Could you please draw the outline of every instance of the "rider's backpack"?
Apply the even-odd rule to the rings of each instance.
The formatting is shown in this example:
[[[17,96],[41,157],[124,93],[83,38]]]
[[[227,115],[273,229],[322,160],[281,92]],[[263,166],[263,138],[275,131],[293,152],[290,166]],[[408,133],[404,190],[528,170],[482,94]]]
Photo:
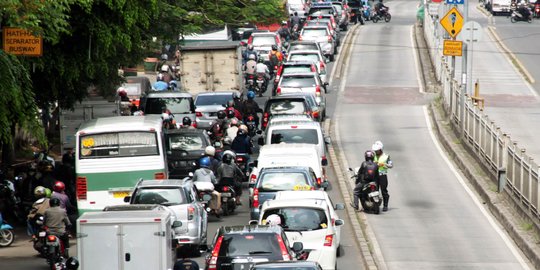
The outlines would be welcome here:
[[[279,59],[277,55],[277,51],[276,53],[271,52],[270,55],[269,60],[271,64],[272,62],[272,65],[277,65],[279,63]]]
[[[375,162],[371,161],[367,161],[365,165],[364,176],[364,181],[374,181],[378,172],[378,166]]]

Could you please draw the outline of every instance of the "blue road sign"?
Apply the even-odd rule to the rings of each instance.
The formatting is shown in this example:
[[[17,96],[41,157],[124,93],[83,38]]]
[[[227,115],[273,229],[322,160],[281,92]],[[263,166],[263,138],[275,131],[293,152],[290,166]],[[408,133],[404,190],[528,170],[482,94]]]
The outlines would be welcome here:
[[[453,5],[464,4],[464,1],[466,0],[446,0],[446,4]]]

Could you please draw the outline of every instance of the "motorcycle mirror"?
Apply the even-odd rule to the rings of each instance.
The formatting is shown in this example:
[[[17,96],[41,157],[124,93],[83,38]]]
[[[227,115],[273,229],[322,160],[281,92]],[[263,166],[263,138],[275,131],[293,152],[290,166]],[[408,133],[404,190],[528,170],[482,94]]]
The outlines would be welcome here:
[[[303,243],[301,242],[294,242],[293,245],[292,250],[297,253],[303,250]]]
[[[348,170],[349,171],[351,171],[352,173],[353,169],[349,167]]]
[[[341,210],[345,209],[345,207],[343,203],[336,203],[335,208],[334,206],[334,210]]]
[[[334,225],[339,226],[343,225],[344,223],[345,222],[341,219],[338,219],[334,221]]]
[[[190,172],[188,173],[189,177],[193,177],[194,176],[193,172]]]
[[[321,185],[325,190],[329,187],[329,183],[326,181],[321,184]]]
[[[131,196],[125,196],[123,200],[124,202],[129,203],[130,202]]]
[[[327,136],[325,136],[324,139],[325,144],[331,144],[331,138]]]

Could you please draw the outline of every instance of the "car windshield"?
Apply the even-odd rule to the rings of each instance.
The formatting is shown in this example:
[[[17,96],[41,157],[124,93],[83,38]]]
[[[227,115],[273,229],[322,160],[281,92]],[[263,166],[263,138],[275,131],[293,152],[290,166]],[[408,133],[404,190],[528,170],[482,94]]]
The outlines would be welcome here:
[[[287,207],[281,208],[270,209],[264,212],[262,222],[262,224],[265,224],[265,219],[270,215],[275,214],[281,217],[282,220],[281,225],[285,231],[310,231],[315,230],[324,229],[328,227],[328,221],[327,217],[325,213],[322,209],[318,208],[300,207]]]
[[[246,256],[250,255],[252,256],[258,254],[267,257],[270,255],[280,255],[281,253],[278,240],[277,235],[273,233],[243,233],[241,234],[234,234],[224,235],[219,252],[218,256],[223,257]]]
[[[299,66],[287,66],[283,68],[282,75],[300,73],[305,73],[314,72],[311,70],[311,66],[306,66],[308,65]]]
[[[319,61],[319,57],[318,54],[312,53],[314,54],[291,54],[289,60],[290,61],[308,61],[317,62]]]
[[[185,195],[180,188],[154,188],[142,188],[137,190],[135,197],[132,204],[161,204],[168,205],[183,204],[187,203]]]
[[[316,129],[305,129],[289,128],[287,129],[278,129],[272,130],[271,139],[271,144],[288,143],[300,143],[315,144],[315,145],[319,143],[318,136]]]
[[[168,134],[168,150],[183,150],[187,151],[198,150],[203,150],[207,145],[202,136],[199,134],[183,133],[185,134]]]
[[[319,50],[319,49],[316,44],[295,44],[290,46],[289,51],[307,50]]]
[[[259,191],[271,191],[294,190],[311,190],[311,186],[309,181],[305,174],[298,172],[266,172],[261,175],[258,184]]]
[[[326,29],[322,28],[315,28],[313,29],[306,29],[302,32],[302,36],[312,36],[310,37],[326,36],[327,34],[327,33]]]
[[[195,103],[196,106],[219,105],[223,105],[227,103],[228,101],[233,99],[231,94],[227,94],[229,95],[201,95],[196,98]]]
[[[286,76],[288,77],[283,77],[281,82],[280,85],[282,87],[301,88],[308,87],[316,87],[317,85],[315,78],[312,76],[300,77],[302,76]]]
[[[253,36],[252,45],[255,46],[267,46],[276,45],[276,40],[274,36]]]
[[[306,109],[303,101],[291,100],[274,100],[276,101],[272,101],[269,107],[269,110],[271,114],[301,114],[305,113]]]
[[[163,98],[151,97],[147,97],[146,102],[144,113],[147,114],[161,114],[164,109],[168,109],[174,114],[188,114],[194,112],[193,101],[191,97],[177,98],[171,98],[173,97],[168,98],[164,97]]]

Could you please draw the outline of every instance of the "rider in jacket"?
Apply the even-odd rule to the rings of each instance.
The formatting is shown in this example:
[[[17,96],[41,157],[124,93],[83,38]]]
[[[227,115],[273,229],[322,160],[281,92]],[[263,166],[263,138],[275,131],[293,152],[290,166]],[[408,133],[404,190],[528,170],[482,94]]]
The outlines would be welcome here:
[[[379,185],[379,180],[378,165],[374,161],[375,153],[369,150],[365,152],[365,161],[361,165],[357,173],[357,177],[355,183],[355,187],[353,192],[354,196],[353,201],[351,205],[355,210],[359,211],[359,206],[358,202],[361,196],[362,189],[365,184],[369,181],[375,181]],[[365,208],[364,207],[363,202],[361,207]],[[367,172],[370,170],[374,170],[375,171]]]

